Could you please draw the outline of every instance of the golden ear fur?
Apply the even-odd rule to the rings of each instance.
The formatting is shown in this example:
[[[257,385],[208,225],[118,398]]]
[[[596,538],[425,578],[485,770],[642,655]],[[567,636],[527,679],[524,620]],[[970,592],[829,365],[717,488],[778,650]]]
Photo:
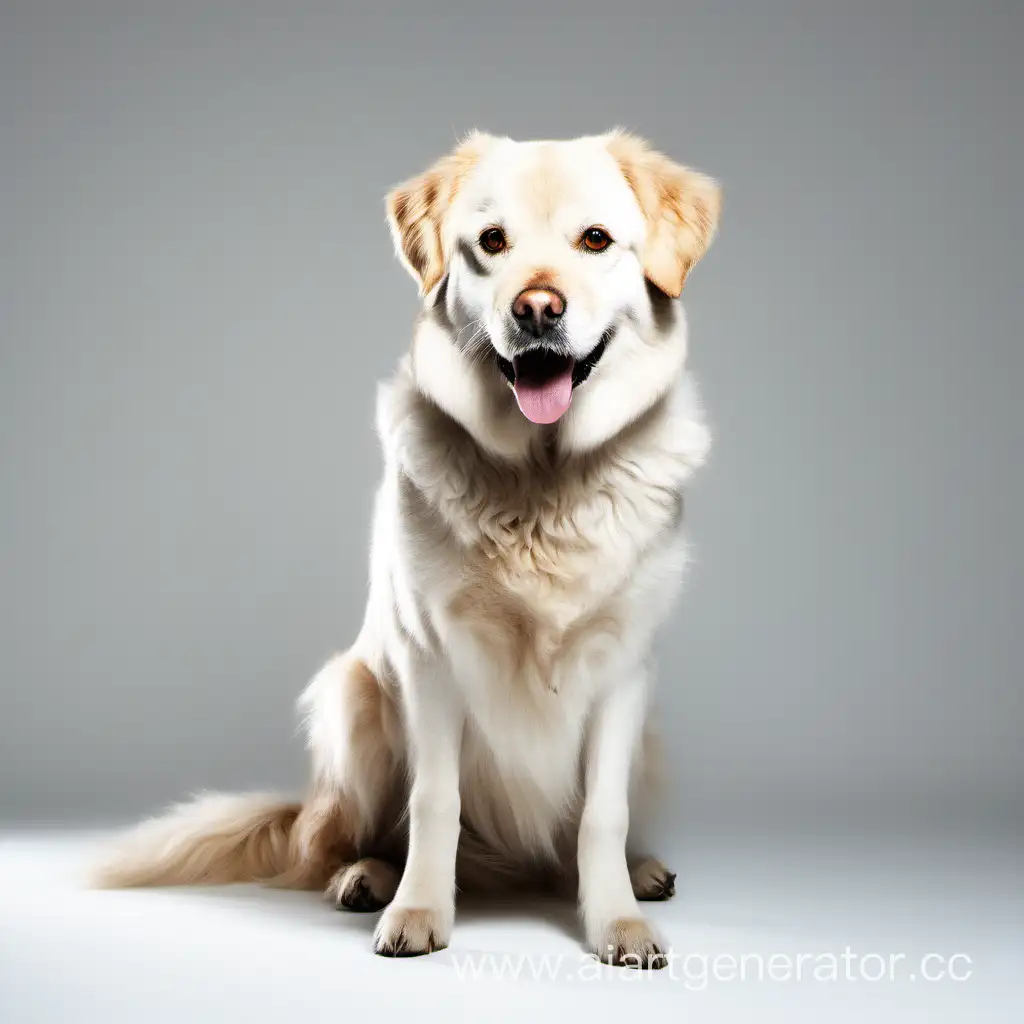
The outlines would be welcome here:
[[[717,226],[721,205],[721,191],[714,180],[696,171],[678,164],[651,148],[644,140],[624,132],[614,132],[608,138],[607,146],[635,195],[647,222],[647,235],[644,247],[643,262],[645,276],[659,289],[674,298],[680,295],[687,275],[711,243]]]
[[[443,220],[462,183],[475,166],[490,140],[490,136],[475,132],[466,138],[453,152],[442,158],[426,171],[393,189],[386,198],[387,216],[397,254],[419,284],[421,296],[428,294],[444,276],[447,258],[442,241]]]

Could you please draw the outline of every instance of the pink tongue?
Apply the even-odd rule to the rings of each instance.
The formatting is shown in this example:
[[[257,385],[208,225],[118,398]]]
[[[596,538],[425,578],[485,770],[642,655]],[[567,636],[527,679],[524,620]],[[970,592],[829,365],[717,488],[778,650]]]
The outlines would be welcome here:
[[[513,386],[521,412],[531,421],[537,424],[549,424],[558,420],[569,408],[572,398],[572,368],[570,364],[563,372],[542,382],[536,382],[528,379],[518,378]]]

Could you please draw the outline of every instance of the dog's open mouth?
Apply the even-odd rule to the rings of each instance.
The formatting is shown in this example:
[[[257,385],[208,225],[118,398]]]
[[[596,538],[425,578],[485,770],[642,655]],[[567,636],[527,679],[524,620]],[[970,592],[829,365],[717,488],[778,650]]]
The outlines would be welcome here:
[[[609,338],[608,333],[582,361],[544,347],[535,348],[514,357],[511,362],[497,355],[498,365],[515,394],[520,410],[532,422],[538,424],[551,424],[560,419],[570,407],[574,388],[585,381],[603,354]]]

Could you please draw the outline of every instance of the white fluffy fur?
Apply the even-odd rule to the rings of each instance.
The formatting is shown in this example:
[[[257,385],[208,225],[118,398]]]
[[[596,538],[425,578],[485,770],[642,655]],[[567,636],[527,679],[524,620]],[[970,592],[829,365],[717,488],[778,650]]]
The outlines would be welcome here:
[[[671,875],[653,860],[630,872],[625,846],[641,850],[629,813],[630,788],[643,790],[651,633],[665,617],[686,559],[681,530],[682,487],[707,455],[709,439],[693,383],[684,370],[688,338],[682,308],[668,296],[707,246],[717,213],[717,192],[708,180],[673,164],[626,135],[617,134],[557,143],[521,143],[475,135],[444,161],[389,196],[389,213],[399,253],[420,282],[426,299],[411,349],[378,397],[378,429],[386,462],[374,515],[370,590],[365,620],[353,647],[324,667],[303,695],[315,784],[300,812],[265,800],[200,805],[139,831],[105,868],[108,885],[263,878],[283,884],[324,885],[343,903],[357,889],[364,863],[378,903],[390,899],[394,872],[367,856],[405,865],[399,885],[376,929],[375,948],[382,953],[417,953],[447,945],[452,927],[456,885],[492,887],[529,879],[576,879],[589,947],[617,962],[657,955],[658,943],[639,913],[636,899],[671,895]],[[537,427],[522,415],[494,360],[513,353],[508,309],[516,294],[539,274],[552,279],[567,298],[566,339],[579,360],[612,330],[605,354],[558,424]],[[607,253],[585,253],[576,244],[581,230],[597,223],[615,239]],[[510,238],[508,251],[493,257],[476,244],[481,231],[497,222]],[[678,225],[666,241],[663,223]]]

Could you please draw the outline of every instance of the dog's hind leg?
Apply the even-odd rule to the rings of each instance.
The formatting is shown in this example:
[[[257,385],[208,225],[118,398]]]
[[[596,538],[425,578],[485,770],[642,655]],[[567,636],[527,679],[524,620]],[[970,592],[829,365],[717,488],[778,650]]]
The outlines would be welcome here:
[[[292,870],[278,884],[327,889],[327,894],[337,906],[352,909],[375,909],[389,901],[395,890],[397,871],[394,866],[368,856],[395,845],[393,836],[402,813],[403,735],[396,699],[362,658],[351,651],[331,659],[315,677],[299,701],[305,715],[314,776],[313,788],[292,829]]]

